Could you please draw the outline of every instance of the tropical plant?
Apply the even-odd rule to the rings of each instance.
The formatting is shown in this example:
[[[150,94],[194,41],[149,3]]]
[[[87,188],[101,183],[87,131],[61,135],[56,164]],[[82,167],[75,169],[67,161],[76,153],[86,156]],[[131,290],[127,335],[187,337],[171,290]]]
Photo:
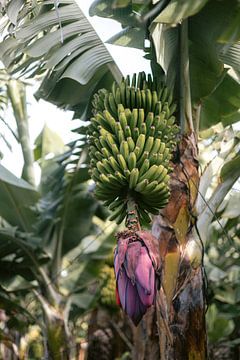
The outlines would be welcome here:
[[[198,149],[198,137],[201,132],[220,122],[226,127],[239,120],[240,97],[239,74],[239,4],[237,0],[227,1],[208,0],[188,1],[149,1],[117,0],[113,1],[95,0],[90,9],[90,14],[115,19],[121,22],[124,31],[109,40],[110,43],[144,48],[147,57],[151,62],[154,81],[163,82],[173,93],[174,100],[177,104],[176,116],[180,131],[175,149],[171,151],[172,159],[171,163],[170,196],[168,204],[153,220],[152,233],[159,242],[161,267],[157,272],[160,280],[155,306],[156,311],[148,312],[142,323],[133,333],[134,343],[133,358],[159,359],[207,359],[205,320],[206,301],[203,260],[203,251],[208,239],[208,229],[225,197],[240,175],[240,159],[237,144],[233,143],[228,152],[221,155],[220,167],[217,173],[218,184],[207,201],[205,197],[213,176],[214,163],[210,163],[201,177],[199,172]],[[111,94],[115,92],[111,88],[113,79],[120,83],[120,73],[102,42],[73,0],[55,1],[26,2],[13,0],[7,1],[3,11],[6,21],[11,22],[1,46],[2,60],[11,73],[21,76],[42,76],[43,80],[37,95],[60,106],[73,109],[76,117],[89,118],[95,93],[103,87]],[[62,249],[62,235],[54,245],[54,250]],[[106,202],[108,192],[103,184],[102,191]],[[104,101],[102,110],[110,111]],[[150,40],[150,47],[145,47],[146,39]],[[153,213],[151,203],[150,210],[145,206],[144,210]],[[59,226],[53,223],[53,234]],[[56,273],[54,265],[49,273]],[[120,120],[121,114],[115,113],[116,118]],[[97,114],[94,121],[101,123]],[[120,164],[121,160],[114,158]]]
[[[98,295],[103,282],[97,281],[96,275],[112,249],[114,226],[103,222],[106,217],[100,206],[93,197],[91,187],[87,182],[89,178],[85,164],[86,157],[85,150],[81,148],[81,144],[75,141],[66,148],[57,136],[45,127],[36,141],[35,158],[42,167],[42,176],[38,191],[24,180],[16,177],[0,164],[0,186],[1,198],[4,204],[0,212],[1,220],[0,232],[1,244],[0,274],[1,278],[0,301],[3,313],[5,326],[1,333],[1,342],[13,350],[22,359],[27,358],[37,345],[41,355],[32,354],[38,358],[50,356],[55,359],[62,358],[72,358],[77,349],[75,340],[69,329],[69,324],[76,321],[76,317],[90,309]],[[50,153],[59,153],[52,160],[46,160],[46,156]],[[7,358],[8,354],[5,347],[2,357]],[[89,292],[89,288],[94,283],[95,289]],[[16,332],[20,334],[20,339],[14,338]],[[63,271],[67,272],[67,277],[62,276]],[[43,346],[46,341],[48,346]]]

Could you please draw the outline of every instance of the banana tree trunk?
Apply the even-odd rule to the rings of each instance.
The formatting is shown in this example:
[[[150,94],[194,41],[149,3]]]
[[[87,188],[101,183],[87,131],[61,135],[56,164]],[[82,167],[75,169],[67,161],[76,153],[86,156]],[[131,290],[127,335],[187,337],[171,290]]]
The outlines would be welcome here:
[[[152,231],[159,241],[159,249],[162,261],[159,277],[160,281],[159,290],[157,294],[156,307],[154,311],[148,313],[139,325],[137,338],[142,337],[141,352],[134,356],[133,359],[189,360],[202,360],[207,359],[207,342],[205,322],[205,310],[204,276],[202,260],[203,249],[195,227],[196,219],[194,212],[194,207],[197,195],[199,179],[198,170],[196,138],[193,133],[188,136],[182,136],[174,162],[174,169],[171,179],[171,197],[167,206],[154,221]],[[135,348],[140,345],[135,340]],[[133,353],[137,354],[136,348]]]
[[[44,319],[44,336],[46,340],[47,344],[47,351],[46,358],[49,358],[53,360],[73,360],[77,358],[77,347],[73,337],[72,337],[67,323],[68,321],[68,316],[65,308],[56,303],[53,305],[48,302],[40,293],[34,292],[41,305],[43,313]]]

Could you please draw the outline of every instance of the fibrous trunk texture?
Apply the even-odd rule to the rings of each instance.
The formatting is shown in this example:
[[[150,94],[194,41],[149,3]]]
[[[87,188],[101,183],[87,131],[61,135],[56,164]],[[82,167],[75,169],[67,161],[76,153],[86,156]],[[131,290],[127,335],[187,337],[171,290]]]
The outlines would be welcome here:
[[[198,191],[199,178],[196,140],[194,134],[187,136],[183,136],[179,143],[173,163],[173,172],[171,178],[171,196],[168,205],[154,221],[152,230],[153,234],[159,241],[159,248],[162,264],[159,273],[159,290],[157,294],[155,311],[146,315],[144,320],[139,324],[138,335],[143,337],[144,345],[141,345],[141,354],[135,349],[133,359],[192,360],[207,360],[207,354],[205,320],[205,310],[204,277],[202,261],[203,248],[195,227],[196,217],[194,209]],[[150,343],[152,351],[148,351]]]

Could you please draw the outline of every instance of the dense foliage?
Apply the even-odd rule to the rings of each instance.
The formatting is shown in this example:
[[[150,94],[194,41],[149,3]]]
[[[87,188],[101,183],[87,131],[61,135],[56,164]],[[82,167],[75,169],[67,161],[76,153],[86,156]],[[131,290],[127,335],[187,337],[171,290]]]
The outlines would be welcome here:
[[[18,178],[0,164],[0,279],[0,338],[2,357],[7,360],[14,352],[20,359],[73,358],[80,348],[75,344],[89,345],[89,360],[103,353],[106,359],[110,357],[126,359],[139,343],[139,336],[116,306],[113,273],[113,251],[117,226],[106,219],[114,208],[112,202],[121,200],[118,194],[111,198],[104,188],[98,198],[112,204],[108,212],[94,196],[95,186],[88,175],[88,166],[97,167],[94,180],[103,180],[104,171],[109,164],[103,160],[102,153],[109,161],[114,150],[103,136],[113,133],[112,123],[115,117],[119,118],[120,126],[118,130],[119,149],[126,164],[122,161],[123,169],[116,165],[121,176],[130,177],[131,186],[141,186],[135,180],[136,169],[141,173],[143,164],[154,166],[156,156],[134,159],[130,138],[137,143],[141,132],[156,131],[155,120],[164,110],[167,120],[163,125],[176,135],[171,115],[176,110],[171,105],[173,96],[177,103],[176,117],[182,133],[192,132],[199,141],[201,173],[199,188],[193,181],[191,188],[198,195],[196,205],[191,214],[198,241],[192,241],[187,248],[192,269],[200,264],[204,250],[208,306],[207,321],[211,355],[221,359],[221,351],[228,358],[239,359],[239,310],[240,298],[239,277],[240,273],[239,252],[239,186],[240,164],[238,127],[240,102],[240,47],[239,2],[235,0],[159,1],[95,0],[90,7],[90,15],[118,20],[124,29],[107,42],[113,44],[144,49],[146,58],[151,62],[153,77],[173,91],[159,94],[157,88],[152,88],[152,80],[145,81],[139,94],[134,80],[131,88],[129,79],[121,83],[122,74],[94,29],[74,0],[45,1],[9,0],[0,3],[2,36],[0,47],[1,60],[5,68],[0,76],[0,122],[9,128],[8,119],[3,115],[7,105],[11,106],[16,120],[16,128],[11,130],[22,149],[24,164],[22,178]],[[91,136],[99,137],[99,149],[94,140],[88,154],[86,126],[75,129],[78,139],[66,145],[55,134],[45,127],[35,142],[34,153],[30,147],[25,86],[26,78],[37,79],[41,85],[35,97],[44,99],[64,108],[74,110],[74,118],[87,120],[93,115]],[[145,201],[141,214],[143,223],[149,221],[148,212],[153,213],[164,205],[165,198],[154,205]],[[141,122],[140,111],[134,110],[137,102],[156,113]],[[39,186],[35,185],[33,162],[38,162],[41,168],[41,180]],[[164,165],[167,174],[171,170],[167,153]],[[180,235],[184,231],[181,220],[176,225]],[[48,160],[49,152],[56,155]],[[119,103],[124,106],[119,113]],[[101,126],[96,128],[96,119]],[[114,80],[120,85],[112,85]]]

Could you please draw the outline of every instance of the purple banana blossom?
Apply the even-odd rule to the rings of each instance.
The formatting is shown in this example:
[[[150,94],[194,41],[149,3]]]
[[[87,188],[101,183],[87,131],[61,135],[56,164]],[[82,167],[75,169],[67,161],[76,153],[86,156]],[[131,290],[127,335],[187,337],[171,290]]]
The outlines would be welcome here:
[[[114,265],[117,285],[117,299],[123,309],[132,320],[135,325],[138,324],[149,307],[154,304],[155,300],[156,288],[155,279],[156,277],[155,272],[159,267],[159,258],[157,249],[155,247],[155,239],[150,232],[143,231],[139,231],[135,233],[128,232],[120,233],[118,237],[118,245],[115,251]]]

